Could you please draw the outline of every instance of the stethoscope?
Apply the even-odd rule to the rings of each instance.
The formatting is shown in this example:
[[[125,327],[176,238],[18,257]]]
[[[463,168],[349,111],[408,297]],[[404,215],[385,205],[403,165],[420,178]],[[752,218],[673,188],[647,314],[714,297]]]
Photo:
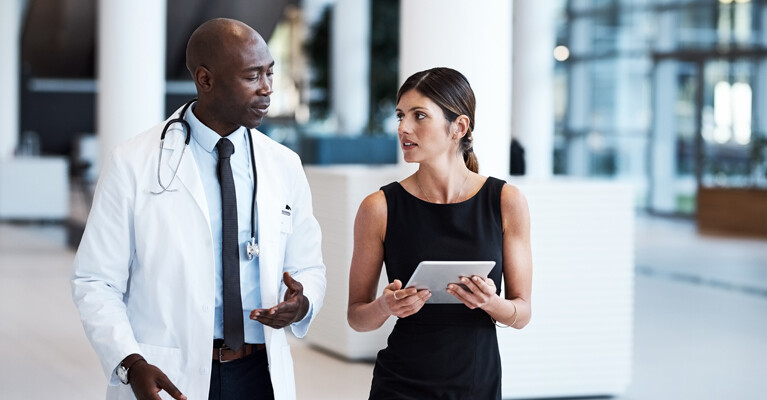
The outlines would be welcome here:
[[[178,189],[170,189],[176,177],[186,149],[189,145],[191,138],[191,127],[188,122],[184,119],[186,112],[193,103],[197,101],[196,97],[185,104],[180,113],[179,117],[169,120],[164,127],[161,136],[157,172],[157,181],[162,190],[156,192],[151,190],[152,194],[158,195],[167,192],[173,192]],[[168,185],[163,185],[161,178],[160,170],[162,163],[162,156],[165,137],[168,130],[175,123],[181,123],[183,132],[185,129],[185,143],[182,152],[171,179]],[[257,172],[253,144],[250,134],[246,134],[250,151],[250,158],[253,175],[253,188],[251,208],[251,238],[246,247],[248,260],[252,260],[254,256],[258,256],[260,252],[259,247],[255,239],[255,208],[257,189]]]

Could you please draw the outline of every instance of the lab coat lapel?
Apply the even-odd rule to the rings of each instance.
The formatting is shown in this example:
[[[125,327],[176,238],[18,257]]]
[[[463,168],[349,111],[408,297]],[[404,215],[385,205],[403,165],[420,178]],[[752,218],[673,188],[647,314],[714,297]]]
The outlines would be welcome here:
[[[182,130],[180,123],[176,123],[168,131],[163,147],[163,160],[167,160],[161,172],[163,182],[170,182],[175,171],[177,171],[176,181],[168,188],[175,189],[179,189],[178,181],[187,189],[194,199],[196,203],[205,217],[209,227],[210,225],[210,220],[207,203],[203,186],[191,149],[185,143],[186,130]]]
[[[252,128],[250,132],[254,147],[255,162],[257,170],[257,198],[258,220],[258,238],[261,251],[259,258],[262,303],[265,308],[278,304],[282,299],[278,299],[280,287],[282,269],[280,263],[280,236],[278,215],[280,208],[279,199],[283,198],[281,185],[279,181],[279,175],[269,170],[269,167],[275,168],[274,162],[268,162],[273,155],[269,154],[262,133]]]

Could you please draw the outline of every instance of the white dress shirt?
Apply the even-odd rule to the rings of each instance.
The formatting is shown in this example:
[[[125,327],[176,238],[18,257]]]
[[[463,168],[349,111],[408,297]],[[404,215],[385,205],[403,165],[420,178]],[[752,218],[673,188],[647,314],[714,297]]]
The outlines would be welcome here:
[[[261,308],[261,298],[258,256],[249,261],[245,247],[251,238],[251,217],[255,218],[255,230],[258,226],[257,207],[251,208],[254,188],[254,182],[251,163],[248,131],[244,126],[225,137],[233,143],[235,150],[231,157],[230,161],[235,184],[238,222],[238,240],[240,251],[240,277],[244,324],[244,339],[246,343],[265,343],[263,324],[249,318],[252,309]],[[185,115],[185,120],[190,124],[192,138],[190,145],[203,185],[208,206],[215,259],[216,281],[214,339],[223,339],[223,296],[222,273],[222,211],[220,185],[217,174],[218,154],[215,146],[222,137],[202,123],[194,114],[194,104]],[[258,237],[257,230],[254,237]]]

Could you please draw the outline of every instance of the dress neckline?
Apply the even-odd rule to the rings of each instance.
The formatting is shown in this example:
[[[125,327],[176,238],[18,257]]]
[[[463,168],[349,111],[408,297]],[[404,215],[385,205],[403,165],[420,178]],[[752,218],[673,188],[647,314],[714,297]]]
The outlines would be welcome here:
[[[489,182],[491,177],[487,176],[483,184],[480,188],[475,194],[463,201],[454,203],[436,203],[427,201],[416,196],[405,189],[399,181],[396,181],[397,185],[409,196],[425,204],[437,206],[442,206],[461,205],[469,202],[474,199],[485,189]]]

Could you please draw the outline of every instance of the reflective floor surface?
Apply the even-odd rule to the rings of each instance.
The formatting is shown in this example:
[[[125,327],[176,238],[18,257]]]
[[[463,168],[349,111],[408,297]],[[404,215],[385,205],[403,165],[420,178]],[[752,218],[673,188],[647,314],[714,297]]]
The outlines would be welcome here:
[[[638,216],[636,226],[636,282],[633,378],[631,384],[618,399],[697,399],[767,399],[767,254],[767,240],[705,236],[697,234],[693,221]],[[64,228],[58,225],[0,223],[0,354],[4,354],[4,362],[0,363],[0,399],[103,399],[105,391],[105,381],[94,353],[85,337],[70,296],[68,279],[74,252],[67,248]],[[291,339],[296,372],[298,398],[310,400],[366,399],[372,373],[372,363],[348,363],[317,350],[296,339]]]

